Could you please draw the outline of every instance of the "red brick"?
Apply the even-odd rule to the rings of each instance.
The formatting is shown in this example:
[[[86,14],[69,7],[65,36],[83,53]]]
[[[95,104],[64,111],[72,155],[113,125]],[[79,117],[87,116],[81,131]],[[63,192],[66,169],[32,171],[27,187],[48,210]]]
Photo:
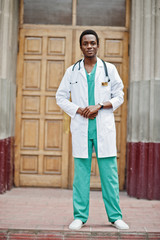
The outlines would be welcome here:
[[[36,239],[37,240],[63,240],[64,238],[63,239],[63,234],[61,233],[53,233],[51,234],[37,234]]]
[[[90,240],[94,238],[90,238],[89,236],[82,236],[84,237],[80,236],[71,236],[69,237],[64,237],[64,240]]]
[[[93,240],[95,238],[97,240],[118,240],[118,237],[116,236],[97,236],[99,237],[95,236],[94,236]]]
[[[85,233],[81,232],[76,232],[78,233],[74,232],[68,232],[70,233],[65,233],[64,238],[66,240],[76,240],[74,239],[78,240],[76,239],[81,240],[86,240],[91,239],[90,236],[91,238],[91,233],[89,232],[83,232]]]
[[[158,233],[147,233],[148,235],[148,239],[151,240],[160,240],[160,232]]]
[[[146,234],[145,233],[141,234],[137,233],[132,233],[128,234],[122,233],[121,232],[120,237],[119,239],[128,240],[146,240]]]
[[[6,235],[8,234],[5,233],[0,233],[0,240],[6,240],[7,239]]]
[[[9,240],[31,240],[29,239],[34,240],[36,239],[36,238],[35,234],[23,233],[10,233],[9,236]]]

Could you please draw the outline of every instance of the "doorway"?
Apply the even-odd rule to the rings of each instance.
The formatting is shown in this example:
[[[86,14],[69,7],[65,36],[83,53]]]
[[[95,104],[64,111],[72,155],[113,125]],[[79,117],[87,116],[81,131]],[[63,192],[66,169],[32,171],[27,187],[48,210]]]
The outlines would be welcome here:
[[[125,99],[124,103],[115,113],[117,137],[117,146],[118,154],[117,158],[118,164],[118,171],[121,191],[124,187],[125,179],[126,131],[127,103],[128,73],[128,37],[129,1],[121,1],[121,13],[124,17],[121,16],[121,22],[116,23],[117,19],[112,19],[112,25],[107,27],[104,23],[111,20],[108,12],[108,19],[101,18],[100,22],[93,24],[100,24],[92,26],[85,23],[92,24],[95,20],[88,18],[85,20],[84,16],[92,16],[95,12],[97,8],[97,1],[92,1],[93,5],[91,11],[88,15],[83,10],[83,1],[59,0],[58,11],[56,7],[56,0],[51,1],[49,0],[45,1],[47,8],[52,10],[50,15],[55,15],[53,19],[50,18],[49,11],[47,17],[45,10],[44,1],[38,0],[40,5],[36,5],[34,1],[26,0],[22,0],[20,10],[20,22],[19,45],[17,72],[17,101],[16,124],[15,165],[15,186],[33,186],[54,187],[71,188],[73,181],[73,172],[74,164],[71,149],[71,137],[69,129],[70,121],[69,117],[56,105],[55,95],[66,68],[81,58],[82,58],[79,46],[79,37],[82,31],[86,29],[94,29],[97,33],[100,39],[100,48],[98,54],[99,57],[116,65],[124,84]],[[96,160],[96,156],[93,154],[92,168],[91,173],[91,188],[96,189],[101,188],[98,167]],[[101,11],[107,1],[101,0]],[[109,8],[113,8],[112,4],[117,1],[114,0]],[[66,14],[58,15],[57,11]],[[35,11],[36,7],[41,9]]]

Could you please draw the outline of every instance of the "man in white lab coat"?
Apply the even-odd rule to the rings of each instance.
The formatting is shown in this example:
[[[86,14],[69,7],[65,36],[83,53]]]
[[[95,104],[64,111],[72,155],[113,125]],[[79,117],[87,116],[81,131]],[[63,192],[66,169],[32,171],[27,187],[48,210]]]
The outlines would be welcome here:
[[[122,214],[119,205],[119,187],[117,169],[116,133],[114,116],[113,112],[123,103],[123,83],[114,65],[103,61],[97,57],[97,51],[99,47],[99,39],[97,33],[92,30],[85,30],[80,37],[80,47],[84,56],[84,59],[79,61],[75,64],[67,69],[56,94],[57,103],[71,118],[72,148],[74,159],[74,172],[73,195],[74,220],[69,226],[70,229],[75,230],[79,230],[88,219],[89,211],[90,171],[91,173],[92,150],[95,149],[98,163],[101,181],[103,199],[108,217],[109,221],[118,229],[129,229],[128,225],[122,220]]]

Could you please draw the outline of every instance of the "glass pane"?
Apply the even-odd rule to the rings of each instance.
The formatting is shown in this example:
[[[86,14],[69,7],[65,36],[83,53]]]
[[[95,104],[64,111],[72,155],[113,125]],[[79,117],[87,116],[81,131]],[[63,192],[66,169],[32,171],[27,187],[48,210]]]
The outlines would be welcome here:
[[[125,12],[126,8],[125,4],[125,0],[77,0],[77,25],[82,25],[82,26],[86,25],[91,26],[95,25],[100,26],[125,26]]]
[[[71,25],[72,23],[72,0],[24,0],[24,23],[29,24],[56,24]]]

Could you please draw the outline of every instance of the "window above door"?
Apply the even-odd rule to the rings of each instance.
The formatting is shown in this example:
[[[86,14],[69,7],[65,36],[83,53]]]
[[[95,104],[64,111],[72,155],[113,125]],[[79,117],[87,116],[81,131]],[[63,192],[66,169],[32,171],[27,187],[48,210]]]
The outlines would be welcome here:
[[[107,0],[44,0],[22,0],[24,8],[23,9],[23,24],[39,24],[62,25],[67,25],[88,26],[112,26],[125,27],[126,23],[126,0],[111,0],[113,1]]]
[[[24,23],[29,24],[47,24],[66,25],[71,25],[72,23],[72,0],[33,0],[24,0]]]
[[[125,0],[111,0],[113,1],[107,0],[77,0],[77,25],[82,25],[82,26],[86,25],[91,26],[97,25],[95,26],[125,26]]]

